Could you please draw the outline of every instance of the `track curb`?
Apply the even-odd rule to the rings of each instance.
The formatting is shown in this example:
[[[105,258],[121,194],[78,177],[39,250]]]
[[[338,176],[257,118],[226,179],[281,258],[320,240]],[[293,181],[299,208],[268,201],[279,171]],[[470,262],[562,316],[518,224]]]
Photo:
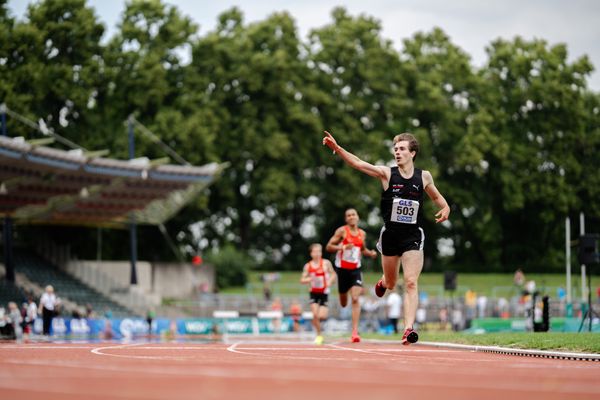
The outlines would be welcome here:
[[[541,350],[523,349],[518,349],[505,347],[495,346],[469,345],[441,342],[436,342],[420,341],[415,345],[444,348],[457,349],[476,352],[481,352],[498,354],[537,358],[557,359],[579,361],[591,361],[600,362],[600,354],[587,353],[567,352]],[[390,343],[389,341],[373,339],[365,341],[375,343]]]

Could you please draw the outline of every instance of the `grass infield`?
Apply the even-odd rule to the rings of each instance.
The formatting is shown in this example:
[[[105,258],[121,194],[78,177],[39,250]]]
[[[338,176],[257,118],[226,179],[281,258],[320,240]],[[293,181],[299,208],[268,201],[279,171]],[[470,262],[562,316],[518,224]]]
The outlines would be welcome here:
[[[592,353],[600,354],[600,334],[587,332],[577,333],[562,333],[558,332],[534,333],[530,332],[508,333],[497,333],[475,334],[448,332],[420,332],[420,341],[440,342],[473,345],[497,346],[521,349],[547,350]],[[364,338],[388,340],[399,340],[400,336],[373,334],[363,334]]]

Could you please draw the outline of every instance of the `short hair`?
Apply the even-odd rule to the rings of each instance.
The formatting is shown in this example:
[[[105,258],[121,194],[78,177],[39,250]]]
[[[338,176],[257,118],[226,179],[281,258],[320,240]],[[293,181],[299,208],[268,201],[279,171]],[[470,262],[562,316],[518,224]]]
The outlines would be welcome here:
[[[346,216],[346,214],[350,211],[354,211],[357,215],[358,217],[359,215],[359,214],[356,208],[352,207],[347,208],[344,212],[344,216]]]
[[[313,248],[318,247],[322,248],[322,245],[319,243],[312,243],[311,245],[310,243],[308,250],[309,248],[309,252],[312,252]]]
[[[393,141],[394,146],[395,144],[401,141],[408,141],[408,148],[410,152],[414,151],[415,153],[413,160],[415,160],[419,151],[419,144],[416,138],[413,134],[409,133],[403,133],[395,136],[393,140]]]

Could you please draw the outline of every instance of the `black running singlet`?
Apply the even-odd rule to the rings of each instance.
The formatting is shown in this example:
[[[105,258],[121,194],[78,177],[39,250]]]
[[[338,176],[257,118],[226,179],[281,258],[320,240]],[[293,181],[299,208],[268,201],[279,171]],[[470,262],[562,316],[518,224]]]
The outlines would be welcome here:
[[[407,179],[400,175],[398,167],[391,167],[391,174],[388,189],[382,192],[380,207],[386,229],[408,231],[417,230],[421,225],[424,187],[423,187],[422,170],[415,168],[412,177]]]

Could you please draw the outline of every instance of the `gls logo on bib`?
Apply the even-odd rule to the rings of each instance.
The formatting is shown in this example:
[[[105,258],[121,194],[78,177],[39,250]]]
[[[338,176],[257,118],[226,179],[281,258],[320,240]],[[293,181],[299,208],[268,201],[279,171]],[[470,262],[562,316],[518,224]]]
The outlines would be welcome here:
[[[419,207],[419,202],[415,200],[411,200],[399,198],[393,199],[392,211],[390,220],[393,222],[411,224],[416,224]]]

